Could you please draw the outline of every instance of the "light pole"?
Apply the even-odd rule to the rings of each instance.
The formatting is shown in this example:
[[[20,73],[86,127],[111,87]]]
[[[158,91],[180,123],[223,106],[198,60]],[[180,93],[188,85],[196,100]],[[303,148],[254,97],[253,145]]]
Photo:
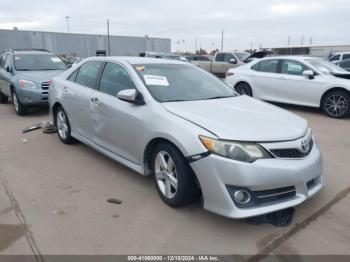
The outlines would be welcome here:
[[[68,16],[64,17],[66,18],[67,28],[67,32],[69,33],[70,32],[69,21],[70,17]]]
[[[109,19],[107,19],[107,44],[108,52],[108,56],[110,56],[110,32],[109,23]]]

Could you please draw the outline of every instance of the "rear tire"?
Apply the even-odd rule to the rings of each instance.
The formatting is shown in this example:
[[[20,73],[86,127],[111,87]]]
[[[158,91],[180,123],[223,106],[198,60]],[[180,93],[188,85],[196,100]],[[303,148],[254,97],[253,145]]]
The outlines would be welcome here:
[[[70,123],[68,117],[66,113],[62,107],[58,107],[55,111],[54,120],[55,118],[55,125],[57,129],[57,133],[60,140],[65,144],[71,144],[75,142],[75,140],[71,135],[71,128]]]
[[[328,93],[322,100],[321,108],[327,115],[328,116],[334,118],[343,118],[349,115],[350,111],[350,99],[349,95],[345,92],[341,91],[335,91]]]
[[[187,161],[182,154],[176,147],[169,143],[163,142],[157,145],[153,153],[152,162],[152,169],[154,178],[154,182],[158,192],[163,201],[168,205],[172,207],[179,207],[191,203],[200,195],[200,191],[196,183],[193,172]]]
[[[28,114],[29,108],[21,103],[19,100],[15,90],[12,91],[12,96],[13,106],[15,111],[17,115],[23,116],[27,114]]]
[[[0,104],[4,104],[8,103],[8,97],[1,93],[1,90],[0,93]]]
[[[237,84],[236,84],[235,88],[236,92],[237,92],[241,95],[246,95],[252,97],[253,95],[252,90],[249,84],[245,82],[241,82]]]

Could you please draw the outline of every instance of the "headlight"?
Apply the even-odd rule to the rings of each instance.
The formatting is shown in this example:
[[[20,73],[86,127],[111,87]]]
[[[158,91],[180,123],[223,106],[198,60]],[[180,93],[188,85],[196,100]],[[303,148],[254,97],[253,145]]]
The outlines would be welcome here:
[[[199,137],[203,144],[209,151],[213,153],[221,156],[239,161],[251,163],[259,159],[272,158],[267,151],[266,151],[260,146],[254,143],[244,142],[222,141],[202,136]]]
[[[37,89],[38,87],[38,85],[34,82],[26,80],[19,80],[19,86],[23,88],[30,89]]]

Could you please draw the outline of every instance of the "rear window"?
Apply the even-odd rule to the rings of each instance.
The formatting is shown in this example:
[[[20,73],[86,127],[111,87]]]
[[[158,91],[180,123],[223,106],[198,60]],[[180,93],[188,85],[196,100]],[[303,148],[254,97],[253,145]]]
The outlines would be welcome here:
[[[67,66],[64,64],[60,58],[53,54],[47,53],[48,54],[40,53],[26,54],[16,53],[14,56],[14,61],[15,69],[18,71],[31,71],[54,70],[66,70]]]

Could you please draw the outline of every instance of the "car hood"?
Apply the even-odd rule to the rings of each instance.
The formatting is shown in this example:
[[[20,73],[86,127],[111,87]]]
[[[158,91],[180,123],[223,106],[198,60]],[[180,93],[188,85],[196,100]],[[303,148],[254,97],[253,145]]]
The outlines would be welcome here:
[[[237,96],[237,97],[209,100],[178,102],[168,102],[163,104],[166,110],[203,128],[214,134],[219,138],[225,140],[251,141],[258,142],[265,142],[293,140],[300,138],[307,132],[308,126],[307,121],[285,110],[258,100],[245,96]]]
[[[60,75],[65,70],[45,70],[41,71],[17,71],[17,76],[20,78],[24,78],[27,80],[33,81],[37,83],[39,83],[46,82],[50,80],[54,77]]]

